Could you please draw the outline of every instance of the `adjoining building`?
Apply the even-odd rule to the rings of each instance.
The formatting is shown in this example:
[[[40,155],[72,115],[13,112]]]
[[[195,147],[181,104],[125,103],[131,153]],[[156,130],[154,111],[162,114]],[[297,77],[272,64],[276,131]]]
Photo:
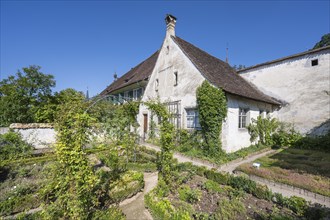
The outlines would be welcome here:
[[[271,96],[284,101],[282,108],[275,112],[274,116],[280,120],[294,125],[295,129],[304,134],[308,134],[321,135],[330,130],[330,45],[322,48],[311,50],[282,58],[260,64],[237,71],[241,76],[255,85],[264,93]]]
[[[223,124],[222,135],[222,148],[227,152],[232,152],[248,146],[251,144],[247,128],[252,118],[256,118],[260,115],[270,114],[279,108],[281,104],[277,99],[265,94],[256,87],[241,76],[227,63],[209,54],[175,35],[175,30],[176,18],[171,15],[167,15],[165,19],[167,29],[165,38],[160,49],[144,61],[132,69],[110,85],[100,95],[112,95],[118,98],[139,99],[146,101],[159,99],[162,102],[167,104],[170,111],[173,115],[172,121],[178,129],[199,129],[199,120],[196,102],[196,91],[205,79],[212,85],[222,89],[225,93],[227,100],[228,110],[228,114]],[[145,105],[141,104],[137,119],[140,126],[138,131],[142,138],[147,138],[148,136],[152,114]]]

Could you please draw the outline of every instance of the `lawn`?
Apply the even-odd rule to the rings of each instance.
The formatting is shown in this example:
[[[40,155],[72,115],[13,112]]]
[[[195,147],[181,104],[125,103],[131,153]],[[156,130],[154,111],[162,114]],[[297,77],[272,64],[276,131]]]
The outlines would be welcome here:
[[[238,167],[237,170],[250,174],[258,176],[278,182],[284,183],[301,188],[317,193],[328,196],[330,196],[330,153],[318,151],[297,149],[293,148],[287,148],[277,153],[257,159],[255,162],[261,163],[261,167],[258,169],[252,167],[252,163],[247,163]]]

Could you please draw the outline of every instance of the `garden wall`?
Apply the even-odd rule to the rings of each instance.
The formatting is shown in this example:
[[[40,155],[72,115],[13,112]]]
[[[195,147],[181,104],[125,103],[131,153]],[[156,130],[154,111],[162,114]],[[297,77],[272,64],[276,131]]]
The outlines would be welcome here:
[[[21,124],[15,123],[17,124],[11,124],[10,127],[8,128],[0,128],[0,134],[3,134],[9,131],[9,128],[11,129],[21,134],[23,139],[24,140],[30,144],[36,149],[41,149],[48,148],[53,144],[55,143],[55,132],[53,126],[54,125],[42,123]]]

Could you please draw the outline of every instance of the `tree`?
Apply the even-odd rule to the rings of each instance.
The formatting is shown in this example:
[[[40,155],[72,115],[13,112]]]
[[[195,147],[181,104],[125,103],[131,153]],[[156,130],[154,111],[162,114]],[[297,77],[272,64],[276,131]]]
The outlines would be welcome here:
[[[59,111],[61,105],[68,103],[84,102],[85,98],[83,94],[83,93],[77,91],[71,88],[70,88],[57,92],[56,91],[54,95],[49,97],[49,99],[42,103],[41,103],[39,107],[35,113],[35,122],[44,123],[50,123],[54,122],[55,118],[56,118]]]
[[[320,48],[322,47],[329,46],[330,44],[330,33],[323,35],[320,41],[318,43],[317,42],[313,48],[314,49]]]
[[[29,123],[34,122],[35,114],[43,103],[48,101],[52,95],[52,89],[55,85],[54,76],[40,72],[41,66],[30,66],[28,67],[22,68],[23,72],[19,70],[14,76],[12,75],[5,79],[0,82],[0,126],[7,126],[11,123]]]

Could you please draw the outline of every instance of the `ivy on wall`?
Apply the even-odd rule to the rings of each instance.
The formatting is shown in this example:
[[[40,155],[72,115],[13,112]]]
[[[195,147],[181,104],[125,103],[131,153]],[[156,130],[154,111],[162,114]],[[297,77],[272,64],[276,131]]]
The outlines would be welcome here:
[[[207,154],[218,154],[223,152],[221,148],[221,139],[220,137],[222,129],[222,123],[224,119],[227,115],[227,103],[225,95],[222,90],[211,85],[206,81],[204,81],[201,86],[198,87],[196,93],[197,103],[197,107],[199,112],[199,116],[200,124],[202,129],[202,133],[204,141],[204,148]]]

